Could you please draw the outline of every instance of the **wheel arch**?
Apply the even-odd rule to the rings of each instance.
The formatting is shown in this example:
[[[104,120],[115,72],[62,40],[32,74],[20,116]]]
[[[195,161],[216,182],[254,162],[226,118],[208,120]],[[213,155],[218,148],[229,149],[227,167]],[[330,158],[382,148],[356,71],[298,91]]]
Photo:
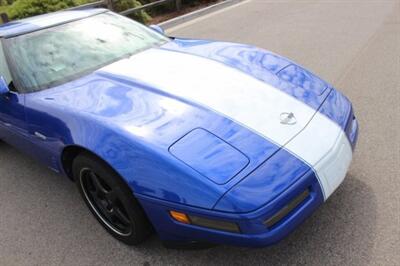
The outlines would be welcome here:
[[[73,162],[76,157],[81,154],[84,153],[90,154],[100,160],[116,172],[117,172],[109,163],[100,156],[91,150],[79,145],[69,145],[65,147],[64,148],[61,154],[61,162],[62,168],[67,177],[72,181],[75,181],[73,176],[72,169]]]

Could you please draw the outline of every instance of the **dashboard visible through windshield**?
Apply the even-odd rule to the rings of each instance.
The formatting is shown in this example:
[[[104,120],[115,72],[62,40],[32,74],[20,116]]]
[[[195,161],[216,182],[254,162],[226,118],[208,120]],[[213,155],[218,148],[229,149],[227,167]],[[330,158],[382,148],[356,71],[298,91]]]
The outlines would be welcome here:
[[[107,12],[80,20],[3,40],[16,85],[21,92],[34,92],[60,85],[88,74],[106,65],[150,48],[159,46],[169,41],[169,38],[158,33],[140,24],[122,16]]]

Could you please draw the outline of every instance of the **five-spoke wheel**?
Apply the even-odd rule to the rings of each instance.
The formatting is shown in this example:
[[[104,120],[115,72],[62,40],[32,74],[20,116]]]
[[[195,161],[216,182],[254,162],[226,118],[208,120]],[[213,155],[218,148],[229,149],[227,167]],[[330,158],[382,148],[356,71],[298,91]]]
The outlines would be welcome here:
[[[128,215],[117,194],[107,183],[98,176],[96,174],[92,169],[85,168],[81,170],[80,177],[80,181],[84,195],[90,206],[109,228],[120,235],[129,235],[132,231],[133,224],[131,222]]]
[[[129,245],[133,245],[138,244],[145,240],[151,231],[151,226],[144,212],[138,202],[134,197],[132,191],[114,170],[96,157],[90,154],[81,154],[73,161],[73,173],[78,188],[84,200],[94,215],[107,231],[111,233],[114,237]]]

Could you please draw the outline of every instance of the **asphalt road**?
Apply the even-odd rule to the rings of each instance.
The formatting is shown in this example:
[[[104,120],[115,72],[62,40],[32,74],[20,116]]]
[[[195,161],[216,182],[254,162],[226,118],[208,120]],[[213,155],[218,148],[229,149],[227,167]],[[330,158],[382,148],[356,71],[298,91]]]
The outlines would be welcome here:
[[[361,127],[361,133],[355,157],[345,182],[319,210],[292,234],[278,245],[261,249],[251,249],[223,246],[201,251],[165,250],[156,236],[140,247],[126,247],[108,236],[87,210],[71,182],[57,175],[4,143],[0,143],[0,265],[159,265],[163,264],[184,265],[210,264],[231,265],[303,264],[320,265],[400,265],[400,151],[399,147],[400,115],[400,1],[279,1],[251,0],[168,30],[172,34],[178,36],[224,40],[253,44],[284,55],[313,70],[345,93],[353,102]]]

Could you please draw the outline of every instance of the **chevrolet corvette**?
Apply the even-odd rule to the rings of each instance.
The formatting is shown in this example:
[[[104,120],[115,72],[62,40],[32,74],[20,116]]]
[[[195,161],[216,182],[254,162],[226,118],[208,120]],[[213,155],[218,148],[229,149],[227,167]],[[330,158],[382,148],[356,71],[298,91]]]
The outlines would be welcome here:
[[[344,179],[351,162],[358,135],[358,125],[350,101],[331,85],[296,63],[269,51],[244,44],[168,37],[159,26],[146,26],[104,9],[90,9],[77,11],[62,11],[0,25],[0,139],[33,157],[55,172],[62,174],[74,181],[86,205],[102,226],[115,238],[129,245],[140,244],[154,231],[166,245],[185,245],[205,243],[260,247],[278,242],[297,227],[331,196]]]

